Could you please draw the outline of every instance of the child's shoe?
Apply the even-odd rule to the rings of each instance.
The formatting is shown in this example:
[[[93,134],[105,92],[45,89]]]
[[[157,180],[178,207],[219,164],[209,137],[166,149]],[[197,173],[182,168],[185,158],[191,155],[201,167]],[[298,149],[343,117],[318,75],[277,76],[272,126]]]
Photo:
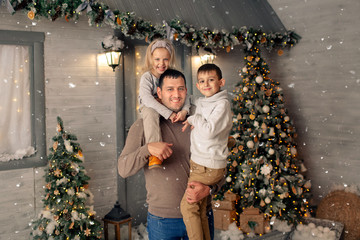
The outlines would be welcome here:
[[[151,155],[149,158],[149,169],[156,168],[160,168],[162,163],[162,161],[158,158],[155,156]]]

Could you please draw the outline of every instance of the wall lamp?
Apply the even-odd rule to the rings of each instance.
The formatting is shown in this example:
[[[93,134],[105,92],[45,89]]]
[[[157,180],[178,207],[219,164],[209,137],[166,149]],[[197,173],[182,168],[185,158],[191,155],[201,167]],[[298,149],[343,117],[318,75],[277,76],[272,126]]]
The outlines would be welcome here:
[[[213,63],[214,59],[215,61],[216,56],[214,52],[213,52],[211,48],[207,48],[207,46],[200,54],[199,52],[200,58],[200,60],[202,64]]]
[[[124,45],[124,41],[120,40],[117,36],[112,35],[108,35],[110,36],[105,37],[102,43],[102,46],[105,51],[106,59],[107,59],[107,63],[113,70],[115,73],[115,68],[119,66],[120,63],[121,51],[123,49]]]
[[[113,72],[115,72],[115,68],[119,66],[120,62],[121,51],[113,50],[109,50],[111,51],[106,51],[105,54],[107,61],[107,63],[111,68],[112,66]]]

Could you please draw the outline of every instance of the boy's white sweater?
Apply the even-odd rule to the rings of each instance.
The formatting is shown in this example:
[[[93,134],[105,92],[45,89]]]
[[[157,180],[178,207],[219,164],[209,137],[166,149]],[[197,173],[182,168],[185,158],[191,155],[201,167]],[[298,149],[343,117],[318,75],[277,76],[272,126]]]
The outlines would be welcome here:
[[[228,150],[227,146],[229,134],[232,126],[232,114],[230,104],[226,90],[223,90],[210,97],[201,97],[195,101],[196,109],[195,114],[191,116],[186,120],[194,127],[191,132],[191,159],[196,163],[209,168],[218,169],[226,167],[226,161],[228,154]]]

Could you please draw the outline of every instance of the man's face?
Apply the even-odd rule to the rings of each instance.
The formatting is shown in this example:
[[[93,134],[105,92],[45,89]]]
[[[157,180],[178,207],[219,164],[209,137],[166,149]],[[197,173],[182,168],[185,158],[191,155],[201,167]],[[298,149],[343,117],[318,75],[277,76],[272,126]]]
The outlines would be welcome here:
[[[185,80],[181,77],[175,78],[165,77],[163,80],[163,84],[162,88],[158,87],[157,92],[159,99],[161,99],[163,104],[172,111],[177,112],[181,110],[185,102],[187,91],[185,84]]]

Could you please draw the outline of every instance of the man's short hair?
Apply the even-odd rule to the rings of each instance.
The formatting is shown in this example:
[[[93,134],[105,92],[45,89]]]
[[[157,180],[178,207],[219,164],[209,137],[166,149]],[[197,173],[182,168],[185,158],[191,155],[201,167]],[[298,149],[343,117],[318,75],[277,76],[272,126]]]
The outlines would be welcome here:
[[[219,80],[222,79],[222,72],[221,70],[217,65],[208,63],[209,64],[205,64],[201,66],[200,66],[197,72],[197,74],[201,73],[202,72],[206,72],[215,71],[217,76],[218,76]]]
[[[159,86],[162,90],[163,82],[164,78],[166,77],[175,79],[176,78],[182,77],[184,79],[184,83],[186,87],[186,82],[185,77],[183,73],[177,70],[173,69],[168,69],[162,74],[161,75],[159,79]]]

